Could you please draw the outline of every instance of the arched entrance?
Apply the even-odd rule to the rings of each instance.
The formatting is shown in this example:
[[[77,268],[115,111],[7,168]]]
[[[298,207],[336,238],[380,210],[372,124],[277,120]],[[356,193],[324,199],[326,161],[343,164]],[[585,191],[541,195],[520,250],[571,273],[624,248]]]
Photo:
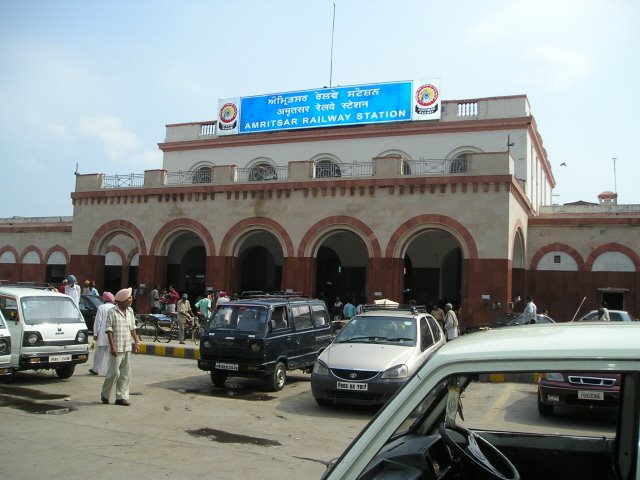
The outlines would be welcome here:
[[[451,302],[455,307],[459,307],[461,301],[462,253],[459,243],[451,234],[445,231],[436,229],[430,229],[416,235],[407,246],[404,257],[405,264],[404,279],[404,302],[407,303],[411,300],[415,300],[419,304],[430,305],[434,302],[444,303]]]
[[[203,243],[199,236],[192,232],[187,231],[185,232],[177,232],[169,241],[169,247],[167,253],[167,262],[166,285],[173,285],[176,290],[180,293],[187,293],[190,297],[194,299],[205,290],[205,277],[206,251]]]
[[[362,239],[353,232],[346,230],[332,231],[323,239],[318,248],[316,256],[316,294],[319,298],[324,296],[331,304],[337,295],[345,302],[354,298],[358,302],[365,301],[368,257],[368,250]]]
[[[272,233],[262,230],[248,233],[241,241],[238,252],[238,269],[240,273],[237,283],[238,292],[253,290],[268,292],[282,290],[282,274],[283,252],[279,241]]]

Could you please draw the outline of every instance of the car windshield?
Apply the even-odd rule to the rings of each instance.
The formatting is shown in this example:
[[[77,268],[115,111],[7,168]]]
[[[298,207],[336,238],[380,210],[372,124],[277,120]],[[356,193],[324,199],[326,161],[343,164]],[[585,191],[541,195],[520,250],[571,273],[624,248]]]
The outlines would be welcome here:
[[[207,328],[211,330],[218,329],[231,329],[248,332],[264,332],[266,328],[268,310],[265,306],[247,305],[240,305],[224,304],[216,309],[212,314],[209,320]]]
[[[63,296],[35,296],[21,298],[21,304],[24,322],[29,325],[47,324],[76,323],[84,323],[83,318],[78,308],[70,297]]]
[[[416,321],[412,318],[402,318],[387,316],[368,316],[356,316],[342,329],[334,341],[340,343],[401,343],[404,345],[415,345],[416,339]]]
[[[475,431],[487,430],[528,434],[542,434],[608,438],[615,438],[617,406],[617,398],[621,375],[617,373],[600,374],[588,373],[513,373],[496,372],[477,374],[464,374],[444,379],[428,392],[396,430],[390,439],[412,432],[424,435],[433,433],[435,425],[445,417]],[[606,388],[602,382],[595,385],[585,385],[585,379],[610,380],[611,386]],[[581,395],[588,400],[571,401],[571,394],[557,394],[566,390],[573,392],[577,399]],[[448,404],[455,389],[457,409]],[[548,395],[551,399],[549,405],[540,403],[539,395],[546,401]],[[487,403],[488,398],[496,399]]]

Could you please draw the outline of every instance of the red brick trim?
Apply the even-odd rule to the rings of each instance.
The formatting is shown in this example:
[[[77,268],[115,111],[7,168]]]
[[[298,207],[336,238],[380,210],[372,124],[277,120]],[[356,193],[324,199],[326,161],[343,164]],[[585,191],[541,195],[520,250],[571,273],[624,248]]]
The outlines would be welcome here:
[[[97,255],[100,253],[95,251],[100,241],[109,234],[116,233],[123,233],[128,235],[137,241],[139,250],[143,253],[140,254],[146,255],[146,245],[144,237],[139,229],[132,223],[126,220],[113,220],[104,224],[96,230],[89,244],[88,251],[88,255]]]
[[[64,256],[66,265],[68,265],[70,260],[70,256],[66,249],[63,247],[59,245],[54,245],[45,253],[44,258],[44,263],[47,264],[49,257],[55,252],[61,252]]]
[[[17,251],[13,246],[8,245],[1,248],[0,249],[0,257],[4,252],[8,251],[14,254],[15,264],[20,264],[20,256]]]
[[[43,263],[43,256],[42,252],[39,248],[34,245],[30,245],[26,247],[25,247],[20,256],[20,263],[25,265],[24,260],[25,256],[29,253],[33,251],[38,255],[39,259],[39,264],[42,265]]]
[[[461,223],[447,216],[432,214],[424,214],[412,218],[404,222],[392,235],[386,249],[385,256],[389,258],[393,257],[396,250],[402,243],[403,251],[407,243],[415,236],[407,237],[408,232],[418,226],[422,226],[421,233],[424,228],[431,228],[435,226],[450,233],[455,233],[454,237],[460,242],[464,259],[478,259],[478,253],[477,247],[472,235]],[[444,226],[449,228],[442,228]]]
[[[361,221],[355,218],[347,216],[333,216],[324,219],[318,222],[310,228],[305,233],[298,248],[298,257],[305,257],[303,256],[316,257],[312,254],[306,255],[305,253],[311,245],[315,249],[321,239],[321,234],[331,232],[332,230],[345,229],[354,233],[362,239],[367,247],[369,258],[381,258],[382,252],[379,242],[372,229]]]
[[[585,268],[585,263],[580,253],[571,246],[561,243],[556,242],[556,243],[549,244],[539,249],[532,258],[529,269],[532,271],[537,271],[538,264],[545,254],[555,251],[560,251],[569,254],[576,262],[578,267],[578,271],[583,271]]]
[[[231,256],[235,256],[232,250],[237,243],[241,234],[251,231],[255,231],[264,230],[274,235],[281,243],[285,257],[294,257],[294,249],[292,240],[284,227],[274,220],[264,217],[247,218],[238,222],[229,229],[222,240],[220,248],[220,255]]]
[[[152,240],[149,255],[156,256],[162,256],[158,250],[171,233],[172,234],[181,230],[189,231],[198,235],[202,241],[205,247],[207,256],[215,255],[215,244],[212,236],[208,229],[202,224],[195,220],[187,218],[178,218],[162,226]],[[146,255],[145,251],[141,251],[139,255]]]
[[[119,247],[115,245],[110,245],[105,248],[105,254],[110,252],[114,252],[118,254],[120,256],[121,260],[121,266],[126,266],[128,265],[127,260],[127,256],[123,250]]]
[[[591,272],[593,264],[598,257],[604,253],[609,252],[618,252],[627,255],[633,263],[636,272],[640,271],[640,257],[633,250],[626,246],[612,242],[600,246],[592,250],[586,261],[586,269]]]
[[[128,254],[126,258],[127,260],[127,265],[131,265],[131,262],[134,256],[139,253],[137,248],[133,248]]]

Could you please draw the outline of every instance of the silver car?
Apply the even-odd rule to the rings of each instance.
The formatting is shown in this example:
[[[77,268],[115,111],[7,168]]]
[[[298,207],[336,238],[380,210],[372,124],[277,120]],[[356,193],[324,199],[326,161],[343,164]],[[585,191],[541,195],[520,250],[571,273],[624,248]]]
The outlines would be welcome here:
[[[445,338],[442,330],[437,321],[422,307],[396,307],[390,308],[371,305],[365,308],[364,312],[352,318],[341,330],[330,346],[323,351],[314,366],[311,378],[311,389],[317,403],[322,406],[337,403],[364,405],[381,405],[388,401],[395,393],[425,361],[431,353],[444,344]]]

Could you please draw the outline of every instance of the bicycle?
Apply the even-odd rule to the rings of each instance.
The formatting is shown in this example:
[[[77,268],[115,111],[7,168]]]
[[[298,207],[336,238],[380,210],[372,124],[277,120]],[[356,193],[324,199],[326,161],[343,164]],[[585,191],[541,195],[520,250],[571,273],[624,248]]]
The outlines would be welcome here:
[[[179,328],[176,314],[169,314],[169,317],[160,318],[152,315],[148,315],[144,316],[144,321],[138,327],[138,335],[141,341],[152,342],[163,342],[168,343],[174,339],[179,339]],[[193,343],[197,344],[202,335],[204,328],[197,317],[191,317],[184,326],[184,331],[185,339],[190,338]]]

